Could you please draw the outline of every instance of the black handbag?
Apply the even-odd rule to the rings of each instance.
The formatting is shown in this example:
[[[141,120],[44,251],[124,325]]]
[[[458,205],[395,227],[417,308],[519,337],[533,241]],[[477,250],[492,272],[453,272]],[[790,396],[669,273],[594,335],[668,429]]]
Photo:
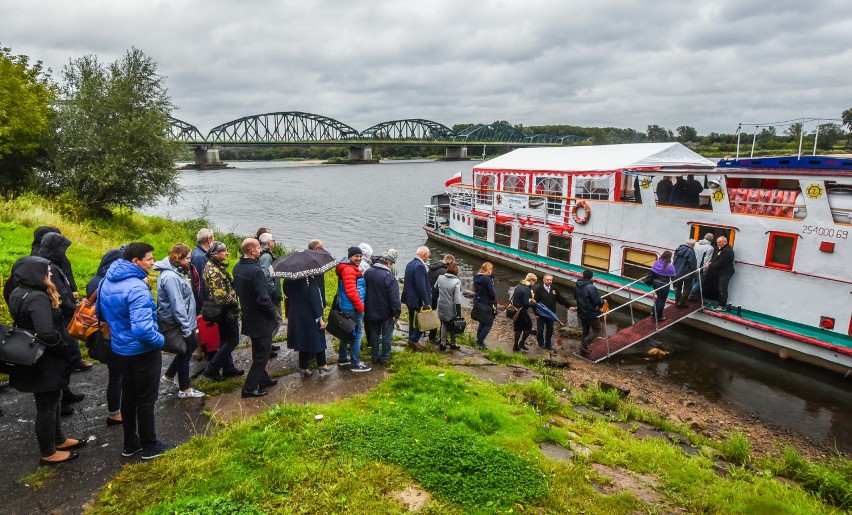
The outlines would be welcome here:
[[[339,301],[337,293],[333,300],[328,317],[328,322],[326,327],[326,331],[333,336],[338,338],[342,343],[354,343],[354,333],[357,323],[339,309]]]
[[[489,304],[481,302],[475,302],[473,307],[471,311],[471,319],[477,321],[481,323],[488,323],[493,321],[494,315],[493,307]]]
[[[162,350],[164,352],[179,354],[185,354],[187,350],[187,346],[186,341],[182,333],[181,324],[173,324],[160,321],[159,324],[159,332],[163,335],[165,340]]]
[[[91,358],[104,363],[109,363],[113,361],[115,357],[115,355],[111,347],[111,339],[105,335],[103,331],[99,330],[87,338],[86,343],[88,353]]]
[[[0,369],[5,372],[24,366],[32,366],[39,360],[45,351],[46,345],[40,340],[30,331],[16,327],[0,326]]]
[[[646,276],[642,278],[642,282],[646,285],[648,286],[652,286],[656,275],[654,272],[649,272]]]
[[[210,322],[218,322],[220,318],[223,313],[223,306],[217,304],[209,300],[205,300],[202,304],[201,310],[201,314],[204,320]]]
[[[513,321],[517,319],[520,312],[519,309],[512,304],[510,303],[507,307],[505,312],[507,317]]]
[[[466,320],[460,316],[455,316],[448,324],[448,331],[452,334],[456,335],[464,332],[466,328]]]

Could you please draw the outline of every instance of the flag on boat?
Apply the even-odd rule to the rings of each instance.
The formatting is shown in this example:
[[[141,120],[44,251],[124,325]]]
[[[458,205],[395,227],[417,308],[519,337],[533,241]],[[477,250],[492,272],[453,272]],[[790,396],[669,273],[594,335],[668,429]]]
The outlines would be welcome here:
[[[454,184],[457,184],[462,182],[462,173],[463,172],[459,171],[451,178],[445,182],[445,186],[448,187]]]

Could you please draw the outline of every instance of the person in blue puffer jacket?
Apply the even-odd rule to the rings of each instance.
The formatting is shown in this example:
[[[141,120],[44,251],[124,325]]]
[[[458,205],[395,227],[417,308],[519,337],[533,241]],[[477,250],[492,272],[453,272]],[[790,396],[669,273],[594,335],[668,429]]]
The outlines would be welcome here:
[[[176,354],[162,378],[164,382],[170,383],[179,387],[178,398],[202,398],[204,393],[191,387],[190,382],[190,361],[194,350],[198,347],[196,306],[190,274],[190,249],[186,244],[178,243],[171,248],[167,257],[155,263],[153,269],[160,273],[157,283],[158,323],[179,326],[186,343],[186,351],[181,354]]]
[[[358,373],[371,371],[371,367],[360,361],[360,355],[361,341],[363,332],[362,323],[364,316],[364,302],[366,291],[366,285],[359,267],[362,260],[362,250],[358,247],[349,247],[346,259],[341,261],[337,266],[335,271],[338,277],[338,300],[340,310],[356,323],[351,348],[347,348],[347,344],[341,340],[339,348],[339,355],[338,366],[351,365],[350,371]]]
[[[111,344],[123,376],[121,412],[124,432],[124,444],[122,456],[129,457],[141,452],[144,460],[158,457],[174,446],[156,440],[154,407],[158,394],[162,361],[161,349],[164,343],[164,336],[158,332],[156,305],[146,280],[154,264],[153,247],[146,243],[135,242],[127,245],[120,259],[111,264],[99,289],[97,308],[100,316],[110,326]]]

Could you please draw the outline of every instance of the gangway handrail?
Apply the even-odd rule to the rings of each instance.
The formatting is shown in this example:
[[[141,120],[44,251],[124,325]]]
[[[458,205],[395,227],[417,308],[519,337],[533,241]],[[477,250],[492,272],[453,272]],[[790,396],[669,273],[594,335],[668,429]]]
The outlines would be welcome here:
[[[636,298],[632,298],[632,290],[628,288],[637,282],[643,281],[643,279],[638,279],[618,289],[603,295],[602,299],[612,294],[622,290],[627,289],[629,301],[613,309],[602,313],[596,317],[598,319],[606,317],[607,315],[624,307],[629,306],[631,315],[631,325],[635,323],[632,306],[636,302],[642,299],[658,292],[667,286],[672,287],[675,281],[685,280],[689,277],[702,272],[705,268],[700,267],[676,279],[671,276],[667,277],[669,283],[653,289]],[[607,353],[606,354],[607,358],[611,356],[609,337],[604,323],[603,328]],[[654,318],[655,326],[654,334],[660,331],[660,321],[657,317],[652,304],[651,309],[651,316]],[[699,279],[699,299],[702,305],[704,300],[703,295],[703,284]]]

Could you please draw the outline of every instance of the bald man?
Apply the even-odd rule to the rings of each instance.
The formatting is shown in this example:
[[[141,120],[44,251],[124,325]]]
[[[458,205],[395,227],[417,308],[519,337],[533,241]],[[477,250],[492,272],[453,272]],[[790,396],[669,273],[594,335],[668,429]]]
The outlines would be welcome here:
[[[234,287],[238,296],[242,313],[242,334],[250,337],[252,348],[252,363],[242,391],[242,397],[260,397],[267,394],[266,388],[276,384],[277,380],[271,379],[266,371],[266,366],[271,355],[272,336],[278,326],[274,307],[267,286],[267,279],[258,263],[261,252],[261,247],[258,239],[248,238],[242,242],[241,249],[243,256],[233,269]]]

